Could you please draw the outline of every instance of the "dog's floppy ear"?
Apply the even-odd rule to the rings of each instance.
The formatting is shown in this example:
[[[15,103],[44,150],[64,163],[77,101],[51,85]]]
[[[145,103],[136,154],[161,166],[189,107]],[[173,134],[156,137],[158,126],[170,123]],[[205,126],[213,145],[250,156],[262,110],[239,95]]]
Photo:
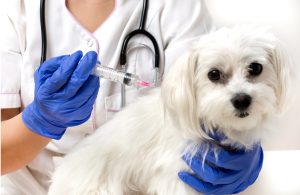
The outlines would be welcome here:
[[[161,91],[166,114],[168,114],[174,122],[175,122],[182,128],[186,131],[190,131],[191,133],[195,133],[195,129],[199,126],[196,114],[196,101],[194,81],[195,77],[195,72],[197,64],[197,58],[198,56],[195,51],[191,51],[186,54],[177,60],[165,77],[161,87],[162,93]]]
[[[290,69],[291,71],[291,60],[284,50],[283,49],[281,43],[278,42],[280,41],[276,41],[274,49],[270,52],[271,63],[273,64],[275,72],[276,72],[277,80],[276,87],[275,85],[275,90],[277,98],[277,109],[278,113],[280,113],[284,111],[284,109],[287,105],[287,99],[289,95],[288,94],[290,86],[291,74]]]

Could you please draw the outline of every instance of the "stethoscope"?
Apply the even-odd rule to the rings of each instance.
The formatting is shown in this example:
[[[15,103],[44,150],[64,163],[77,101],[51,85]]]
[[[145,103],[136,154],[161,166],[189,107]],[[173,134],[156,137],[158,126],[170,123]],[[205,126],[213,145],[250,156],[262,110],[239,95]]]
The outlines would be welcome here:
[[[159,80],[159,63],[160,59],[159,52],[159,48],[156,40],[153,35],[146,30],[145,29],[145,25],[147,17],[148,7],[148,0],[143,0],[143,6],[141,15],[140,24],[138,29],[134,30],[125,36],[121,49],[120,56],[120,64],[122,71],[126,71],[126,64],[127,60],[126,56],[127,52],[127,47],[130,40],[136,35],[143,35],[148,38],[152,42],[154,49],[154,58],[155,56],[154,65],[154,83],[157,87]],[[41,58],[40,62],[41,64],[46,60],[47,44],[47,35],[46,31],[45,14],[45,0],[40,0],[40,17],[41,33],[42,45],[41,54]],[[125,85],[121,85],[121,105],[124,106],[125,104]]]

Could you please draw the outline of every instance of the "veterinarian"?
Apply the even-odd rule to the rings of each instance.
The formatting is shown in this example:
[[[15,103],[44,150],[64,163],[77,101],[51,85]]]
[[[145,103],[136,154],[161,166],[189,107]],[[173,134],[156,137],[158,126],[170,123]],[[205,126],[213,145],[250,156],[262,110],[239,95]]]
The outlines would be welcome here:
[[[142,0],[66,0],[46,1],[47,58],[47,60],[40,66],[41,45],[40,12],[40,0],[11,0],[6,2],[5,8],[0,20],[2,34],[0,45],[1,87],[1,127],[2,177],[1,194],[32,194],[37,195],[46,194],[49,183],[49,176],[62,156],[69,152],[75,145],[102,125],[121,109],[120,92],[120,85],[90,75],[98,59],[103,64],[113,68],[118,68],[121,45],[126,35],[138,26],[142,8]],[[160,64],[158,78],[161,80],[176,58],[191,46],[196,38],[214,29],[204,2],[200,0],[183,1],[179,0],[150,0],[145,27],[155,38],[159,46]],[[240,192],[245,189],[255,181],[261,169],[263,157],[261,147],[257,147],[250,151],[241,151],[231,152],[221,149],[218,162],[213,155],[208,155],[205,165],[209,171],[203,171],[201,163],[201,149],[193,160],[190,166],[194,173],[182,172],[178,173],[180,179],[188,185],[198,191],[205,194],[228,194]],[[150,41],[142,36],[136,36],[128,46],[126,71],[135,73],[145,80],[151,81],[153,77],[153,51]],[[130,103],[144,91],[126,88],[126,103]]]

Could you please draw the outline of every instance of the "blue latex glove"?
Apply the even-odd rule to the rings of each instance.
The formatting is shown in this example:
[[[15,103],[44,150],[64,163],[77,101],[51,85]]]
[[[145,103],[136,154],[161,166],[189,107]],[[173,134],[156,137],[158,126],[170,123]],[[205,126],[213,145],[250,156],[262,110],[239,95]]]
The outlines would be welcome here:
[[[249,186],[254,183],[258,176],[262,167],[263,159],[263,152],[261,146],[259,145],[254,146],[252,150],[248,151],[243,150],[229,151],[219,147],[218,159],[216,159],[213,149],[219,146],[213,146],[211,145],[203,165],[202,160],[203,159],[204,147],[200,147],[197,152],[195,156],[191,159],[188,154],[183,157],[185,161],[190,167],[193,170],[194,174],[186,172],[179,172],[180,179],[193,188],[199,192],[206,194],[214,194],[218,195],[227,194],[233,194],[238,193],[244,190]],[[220,135],[215,135],[217,137],[217,141],[220,137]]]
[[[46,61],[36,70],[34,75],[35,87],[35,93],[33,102],[24,109],[22,116],[23,121],[28,128],[39,135],[55,139],[60,139],[64,133],[67,127],[79,125],[88,120],[92,111],[94,102],[97,96],[100,85],[98,77],[90,75],[97,62],[97,54],[93,51],[87,53],[84,57],[81,51],[77,51],[71,55],[62,56],[50,59]]]

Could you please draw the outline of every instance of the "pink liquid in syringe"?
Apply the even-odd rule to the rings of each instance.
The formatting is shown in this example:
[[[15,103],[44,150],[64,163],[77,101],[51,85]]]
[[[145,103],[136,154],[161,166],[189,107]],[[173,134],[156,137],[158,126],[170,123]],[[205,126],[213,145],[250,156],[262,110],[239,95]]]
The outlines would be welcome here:
[[[148,87],[153,86],[153,83],[148,82],[144,81],[138,81],[137,84],[139,87]]]

